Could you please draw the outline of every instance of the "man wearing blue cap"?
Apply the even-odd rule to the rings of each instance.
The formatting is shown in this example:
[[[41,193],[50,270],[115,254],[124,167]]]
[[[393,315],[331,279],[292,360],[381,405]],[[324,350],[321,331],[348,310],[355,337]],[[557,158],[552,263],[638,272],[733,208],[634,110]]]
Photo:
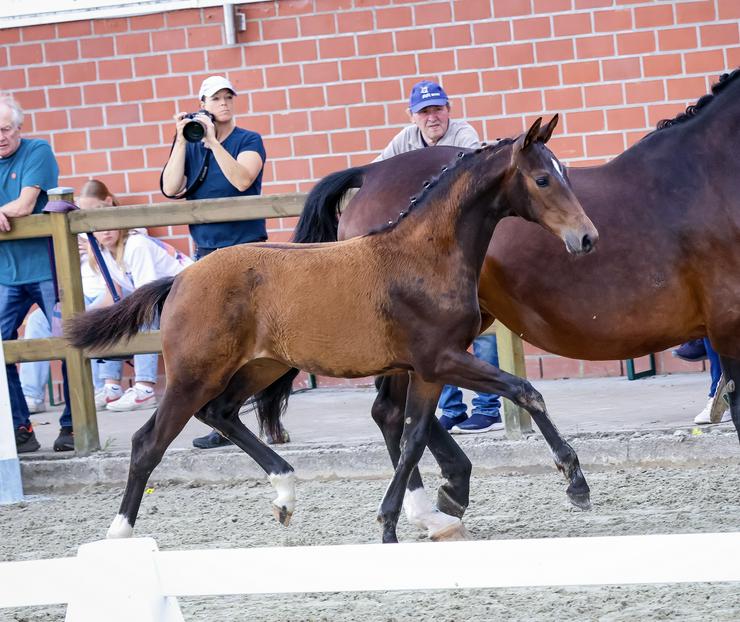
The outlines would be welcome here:
[[[412,124],[400,131],[376,159],[376,161],[384,160],[403,153],[437,145],[476,148],[481,144],[476,130],[466,122],[450,118],[450,107],[447,95],[440,85],[431,81],[420,81],[412,87],[408,110]],[[453,434],[479,433],[503,429],[504,425],[500,415],[500,396],[493,394],[477,393],[472,402],[472,415],[468,417],[462,393],[458,387],[446,384],[440,397],[439,406],[443,413],[440,418],[442,425]],[[473,352],[476,357],[498,367],[496,335],[483,335],[473,341]]]

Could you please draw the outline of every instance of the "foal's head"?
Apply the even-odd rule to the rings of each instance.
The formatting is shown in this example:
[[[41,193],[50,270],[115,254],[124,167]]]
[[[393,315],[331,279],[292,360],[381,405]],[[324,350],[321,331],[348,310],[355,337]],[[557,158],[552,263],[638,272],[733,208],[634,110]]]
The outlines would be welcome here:
[[[598,233],[591,220],[587,217],[572,190],[565,169],[554,155],[546,146],[558,121],[556,114],[545,127],[541,127],[541,118],[537,119],[527,132],[519,137],[513,144],[509,177],[507,181],[506,197],[512,214],[539,224],[564,241],[568,252],[575,254],[584,254],[592,251],[598,239]]]

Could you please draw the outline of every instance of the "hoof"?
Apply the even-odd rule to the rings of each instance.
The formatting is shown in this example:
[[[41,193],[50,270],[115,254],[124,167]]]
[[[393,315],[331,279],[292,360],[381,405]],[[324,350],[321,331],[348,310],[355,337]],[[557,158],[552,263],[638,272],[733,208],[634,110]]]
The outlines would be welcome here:
[[[433,533],[428,533],[431,540],[436,542],[443,541],[458,541],[469,540],[470,538],[469,534],[462,521],[457,521],[457,522],[449,525]]]
[[[438,489],[437,505],[437,509],[445,514],[446,514],[460,518],[464,515],[466,508],[462,506],[451,498],[447,492],[442,488]]]
[[[290,521],[292,517],[292,512],[289,512],[285,506],[280,507],[272,504],[272,509],[275,519],[285,527],[289,526]]]
[[[574,493],[568,492],[568,497],[571,503],[576,507],[584,511],[587,511],[591,509],[590,492],[580,493]]]

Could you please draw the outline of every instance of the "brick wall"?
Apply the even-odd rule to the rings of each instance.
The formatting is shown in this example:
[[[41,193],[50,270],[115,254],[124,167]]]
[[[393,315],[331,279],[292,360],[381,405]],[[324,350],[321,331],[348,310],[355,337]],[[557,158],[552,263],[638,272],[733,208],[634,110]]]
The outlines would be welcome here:
[[[221,8],[186,10],[126,18],[92,20],[0,30],[0,88],[14,92],[27,110],[26,133],[49,139],[57,155],[64,183],[78,188],[89,177],[101,178],[128,204],[159,201],[158,179],[173,133],[173,113],[196,110],[199,81],[213,73],[225,73],[242,93],[236,100],[239,123],[264,135],[268,155],[263,192],[307,191],[315,180],[337,169],[370,161],[407,120],[404,101],[411,85],[422,76],[439,80],[453,98],[453,114],[471,122],[484,140],[518,133],[536,116],[560,111],[563,119],[551,146],[570,165],[601,163],[625,150],[661,120],[674,115],[707,91],[720,72],[740,65],[740,0],[446,0],[281,0],[240,6],[249,24],[235,46],[225,47]],[[531,378],[623,374],[622,363],[571,361],[530,348],[526,351]],[[153,232],[189,250],[185,227],[164,227]],[[288,239],[293,219],[272,220],[271,239]],[[660,354],[659,371],[702,369]]]

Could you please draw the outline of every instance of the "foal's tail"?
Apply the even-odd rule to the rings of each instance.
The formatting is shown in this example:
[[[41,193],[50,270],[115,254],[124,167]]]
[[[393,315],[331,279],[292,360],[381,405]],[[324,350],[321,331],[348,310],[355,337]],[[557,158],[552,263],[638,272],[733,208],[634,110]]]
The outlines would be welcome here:
[[[109,347],[124,338],[130,338],[138,333],[142,326],[150,324],[154,321],[157,312],[161,312],[163,304],[172,287],[175,277],[165,277],[137,288],[133,293],[112,306],[91,310],[76,316],[65,323],[64,335],[72,345],[79,348],[86,347]]]
[[[362,184],[365,168],[360,166],[333,173],[320,180],[313,188],[307,196],[302,213],[295,229],[292,241],[299,243],[313,243],[337,241],[340,200],[349,188],[359,188]]]

